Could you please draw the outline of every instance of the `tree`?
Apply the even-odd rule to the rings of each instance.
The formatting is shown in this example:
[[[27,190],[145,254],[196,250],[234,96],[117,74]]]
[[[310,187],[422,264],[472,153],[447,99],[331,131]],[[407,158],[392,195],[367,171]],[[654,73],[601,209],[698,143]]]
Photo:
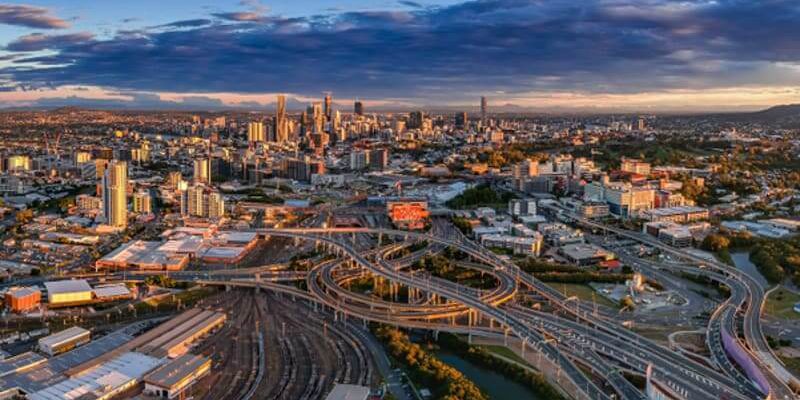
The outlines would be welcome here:
[[[727,249],[730,245],[730,240],[726,237],[722,235],[718,234],[710,234],[702,241],[701,247],[705,250],[715,252],[721,251]]]
[[[15,214],[15,218],[17,222],[22,224],[30,222],[31,219],[32,221],[33,215],[33,210],[29,209],[19,211]]]
[[[630,295],[628,295],[621,299],[620,300],[620,305],[623,310],[629,310],[631,311],[635,309],[635,303],[633,299]]]

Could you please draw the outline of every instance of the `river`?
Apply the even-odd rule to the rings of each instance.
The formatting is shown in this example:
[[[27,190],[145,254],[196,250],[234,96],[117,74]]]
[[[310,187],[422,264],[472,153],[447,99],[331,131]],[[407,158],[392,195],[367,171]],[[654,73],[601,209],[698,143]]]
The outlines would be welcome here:
[[[770,286],[767,280],[763,276],[758,269],[749,259],[749,252],[735,252],[730,254],[736,268],[744,272],[756,280],[762,287],[767,288]]]
[[[496,372],[489,370],[462,358],[451,352],[444,350],[436,351],[436,356],[446,363],[454,367],[475,383],[493,400],[545,400],[526,387],[515,382]]]

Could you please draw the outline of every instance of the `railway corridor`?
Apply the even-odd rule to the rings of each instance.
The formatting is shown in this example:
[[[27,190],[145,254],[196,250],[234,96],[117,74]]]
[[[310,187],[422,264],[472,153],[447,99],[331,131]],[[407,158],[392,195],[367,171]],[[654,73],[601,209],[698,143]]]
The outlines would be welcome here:
[[[355,332],[356,326],[335,324],[329,315],[320,310],[316,311],[305,301],[295,301],[289,296],[243,289],[219,292],[209,303],[230,315],[229,322],[218,332],[200,345],[195,351],[211,357],[213,361],[213,372],[198,384],[194,394],[200,399],[213,400],[222,399],[305,400],[322,399],[336,382],[377,387],[381,375],[376,372],[373,354],[364,343],[363,332]]]

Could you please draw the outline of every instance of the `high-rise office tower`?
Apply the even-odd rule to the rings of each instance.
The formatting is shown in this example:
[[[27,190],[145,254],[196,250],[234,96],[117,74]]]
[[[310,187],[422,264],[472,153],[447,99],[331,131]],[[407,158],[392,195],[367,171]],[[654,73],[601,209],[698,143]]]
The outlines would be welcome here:
[[[407,125],[408,129],[420,129],[422,128],[425,115],[422,111],[415,111],[410,113]]]
[[[152,213],[152,198],[149,192],[145,190],[142,190],[133,194],[133,211],[137,213],[146,214]]]
[[[324,112],[325,118],[328,122],[332,121],[332,96],[330,92],[326,92],[325,94],[324,101]]]
[[[354,112],[355,114],[360,116],[364,115],[364,107],[362,102],[357,100],[354,104]]]
[[[194,159],[194,166],[193,181],[196,183],[210,183],[211,179],[211,164],[209,158]]]
[[[208,187],[202,184],[198,184],[189,187],[181,193],[181,213],[185,216],[193,216],[207,218],[220,218],[224,216],[224,200],[221,194],[216,190]]]
[[[334,131],[338,130],[341,126],[341,114],[339,110],[336,110],[334,114],[332,122],[332,130]]]
[[[288,122],[286,116],[286,100],[285,95],[278,95],[277,97],[276,112],[274,122],[275,141],[281,143],[289,141]]]
[[[114,227],[123,228],[127,227],[127,193],[126,193],[128,177],[127,170],[127,163],[115,160],[110,163],[104,173],[103,178],[103,207],[104,215],[107,224]]]
[[[249,122],[248,125],[247,132],[248,142],[255,143],[260,143],[266,141],[266,133],[264,125],[262,122]]]
[[[481,106],[480,104],[481,111],[481,120],[483,124],[485,124],[488,110],[488,104],[487,100],[485,96],[481,96]]]
[[[456,128],[460,129],[464,129],[467,127],[468,121],[468,115],[466,112],[462,112],[455,115],[455,124]]]
[[[312,108],[312,119],[314,128],[313,133],[320,133],[324,131],[325,117],[323,111],[322,104],[318,102],[314,102]]]

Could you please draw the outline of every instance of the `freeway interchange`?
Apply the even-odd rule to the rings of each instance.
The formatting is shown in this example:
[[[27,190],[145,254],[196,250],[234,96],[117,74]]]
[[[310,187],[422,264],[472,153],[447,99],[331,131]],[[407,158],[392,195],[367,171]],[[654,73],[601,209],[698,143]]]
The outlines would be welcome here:
[[[709,322],[706,339],[711,355],[711,365],[656,343],[627,329],[616,319],[598,313],[589,305],[564,295],[485,248],[468,239],[450,225],[437,223],[429,233],[373,228],[293,228],[256,230],[263,238],[281,237],[310,242],[330,257],[318,261],[308,273],[259,269],[206,272],[188,271],[172,274],[172,278],[210,284],[252,287],[286,293],[332,311],[339,321],[371,321],[438,333],[444,331],[497,340],[520,349],[523,357],[559,386],[567,396],[580,399],[646,399],[651,388],[676,399],[796,399],[789,387],[793,379],[769,349],[760,328],[760,308],[763,303],[763,290],[745,275],[725,265],[702,260],[705,268],[682,266],[687,272],[702,274],[731,288],[731,296],[716,309]],[[459,250],[470,258],[458,265],[492,276],[496,284],[492,290],[478,290],[446,280],[408,271],[409,266],[424,255],[439,252],[448,247]],[[349,282],[362,276],[387,281],[395,292],[402,286],[408,289],[408,302],[382,299],[348,290]],[[577,223],[595,229],[602,229],[694,262],[691,256],[638,233],[612,228],[576,218]],[[543,300],[557,312],[545,312],[525,306],[518,299],[531,295]],[[393,253],[420,241],[428,244],[425,248],[392,260]],[[639,390],[625,375],[650,376],[646,390]],[[281,282],[305,280],[308,290],[301,290]],[[739,346],[744,358],[730,357],[730,346]],[[743,326],[744,340],[738,340],[737,323]],[[388,238],[395,240],[389,244],[381,244]]]

